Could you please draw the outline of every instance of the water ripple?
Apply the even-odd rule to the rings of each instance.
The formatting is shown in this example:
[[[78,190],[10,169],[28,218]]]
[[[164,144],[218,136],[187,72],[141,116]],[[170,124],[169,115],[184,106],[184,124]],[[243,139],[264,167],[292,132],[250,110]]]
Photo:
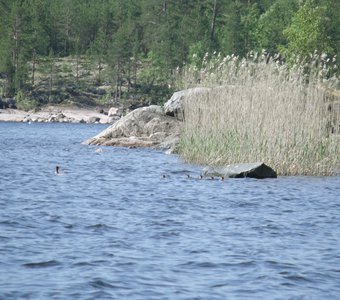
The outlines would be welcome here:
[[[0,299],[137,299],[339,299],[340,258],[339,177],[283,177],[273,180],[238,179],[234,180],[198,180],[201,168],[182,163],[178,157],[150,149],[105,148],[100,156],[95,153],[95,148],[81,145],[83,141],[100,131],[101,126],[62,124],[0,124],[0,158],[2,169],[0,173]],[[59,164],[66,175],[54,176],[54,166]]]
[[[31,268],[44,268],[57,266],[61,265],[61,263],[55,260],[48,260],[50,261],[35,262],[27,263],[23,264],[24,267]]]

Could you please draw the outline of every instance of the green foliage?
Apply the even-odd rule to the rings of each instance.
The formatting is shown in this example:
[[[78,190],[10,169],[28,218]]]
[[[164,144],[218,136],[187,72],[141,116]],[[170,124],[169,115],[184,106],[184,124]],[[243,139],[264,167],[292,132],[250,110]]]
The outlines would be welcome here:
[[[283,33],[284,29],[288,27],[291,23],[292,16],[297,10],[297,4],[296,0],[277,0],[261,16],[258,21],[255,34],[257,42],[256,45],[258,50],[266,49],[270,53],[279,53],[279,47],[287,44],[287,40]]]
[[[146,86],[158,85],[162,86],[173,85],[178,74],[188,62],[200,69],[205,53],[220,53],[244,57],[252,50],[265,49],[272,53],[281,50],[289,60],[296,56],[306,57],[315,50],[335,54],[339,51],[340,5],[338,0],[260,0],[256,1],[242,0],[198,0],[194,1],[146,0],[102,0],[98,1],[80,0],[32,0],[28,1],[16,0],[1,0],[0,5],[0,72],[6,80],[5,93],[12,96],[20,90],[26,91],[34,88],[33,76],[27,73],[34,73],[36,57],[47,57],[52,50],[53,56],[60,57],[85,55],[96,68],[96,80],[98,84],[108,81],[116,86],[116,96],[120,97],[124,92],[125,85],[129,91],[140,83]]]
[[[306,0],[293,17],[291,25],[282,32],[286,36],[288,43],[286,47],[282,47],[282,51],[289,60],[293,60],[294,58],[305,59],[316,50],[320,53],[333,53],[335,49],[332,49],[330,41],[326,31],[326,23],[330,21],[326,17],[327,7],[323,5],[319,6],[315,0]]]
[[[38,106],[38,102],[37,101],[33,99],[29,99],[25,97],[25,95],[23,91],[19,91],[16,95],[15,97],[17,108],[22,110],[27,111],[34,109]]]
[[[150,51],[147,56],[147,58],[143,60],[144,66],[140,72],[139,77],[140,81],[145,84],[146,83],[156,84],[169,81],[169,73],[165,72],[166,68],[166,64],[164,62],[157,54],[152,51]]]
[[[206,55],[208,47],[207,46],[203,41],[199,41],[199,42],[192,44],[189,49],[189,55],[188,60],[189,64],[196,67],[197,68],[201,68],[204,57]]]
[[[246,54],[252,50],[256,47],[256,28],[260,15],[260,11],[258,6],[256,3],[245,7],[244,12],[244,13],[241,17],[241,25],[242,27],[241,36],[244,43],[243,52],[242,54]]]

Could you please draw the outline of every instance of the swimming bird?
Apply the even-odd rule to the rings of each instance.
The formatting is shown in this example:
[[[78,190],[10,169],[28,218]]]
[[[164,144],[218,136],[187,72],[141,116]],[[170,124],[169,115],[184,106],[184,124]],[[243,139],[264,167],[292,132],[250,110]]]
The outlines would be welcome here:
[[[94,151],[97,153],[102,153],[103,152],[102,148],[99,148]]]
[[[60,171],[60,167],[57,165],[55,168],[55,174],[58,175],[60,174],[59,169]]]

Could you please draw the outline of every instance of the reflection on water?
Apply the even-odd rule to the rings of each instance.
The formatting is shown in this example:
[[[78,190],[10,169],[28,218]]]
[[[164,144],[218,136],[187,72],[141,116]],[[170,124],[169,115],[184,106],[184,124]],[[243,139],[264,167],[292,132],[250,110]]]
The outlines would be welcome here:
[[[82,141],[102,130],[103,126],[66,124],[19,124],[1,123],[0,128],[0,258],[0,299],[244,299],[340,299],[340,226],[339,212],[340,178],[289,177],[267,180],[242,179],[218,180],[199,180],[200,168],[184,164],[176,157],[148,149],[103,148],[101,153],[97,148],[81,145]],[[56,176],[54,172],[56,164],[60,166],[63,176]]]

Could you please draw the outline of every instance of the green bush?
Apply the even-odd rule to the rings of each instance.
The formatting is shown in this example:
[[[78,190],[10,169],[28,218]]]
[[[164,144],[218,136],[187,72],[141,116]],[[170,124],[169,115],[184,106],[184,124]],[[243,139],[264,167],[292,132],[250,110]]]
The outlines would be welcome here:
[[[34,109],[36,109],[39,105],[38,101],[37,101],[34,99],[32,99],[26,98],[25,94],[21,91],[19,91],[16,95],[15,99],[17,108],[21,110],[28,111]]]

